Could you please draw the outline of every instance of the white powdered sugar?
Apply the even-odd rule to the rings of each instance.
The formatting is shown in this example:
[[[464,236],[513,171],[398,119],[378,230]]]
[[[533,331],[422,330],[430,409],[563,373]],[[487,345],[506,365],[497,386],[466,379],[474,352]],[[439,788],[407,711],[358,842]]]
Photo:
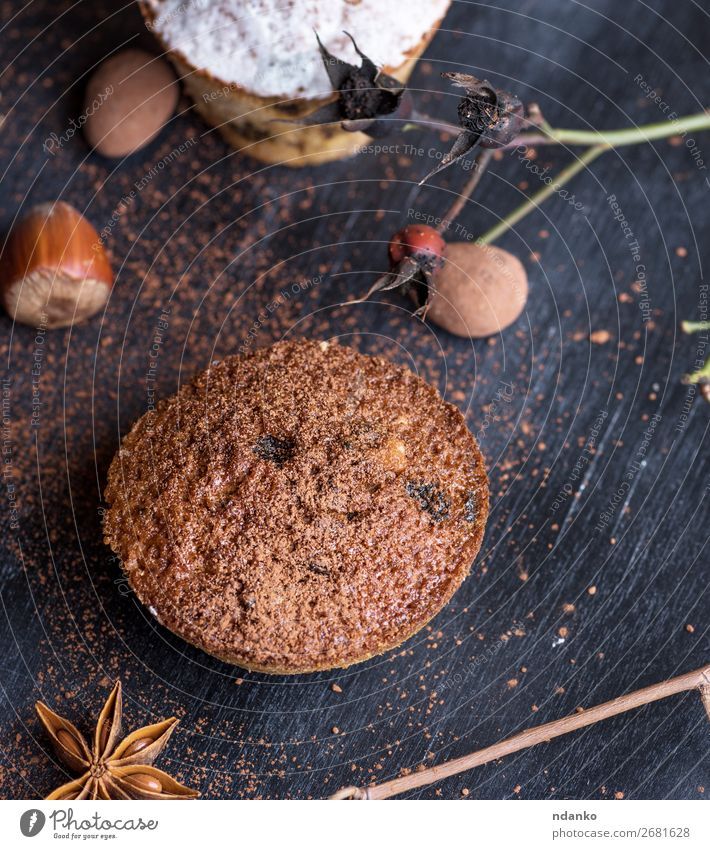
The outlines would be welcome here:
[[[331,87],[318,50],[315,35],[316,31],[329,51],[339,58],[358,64],[359,60],[344,30],[354,37],[360,49],[379,66],[398,67],[406,60],[408,51],[416,47],[447,10],[450,0],[143,0],[156,16],[152,27],[168,47],[180,52],[196,69],[204,70],[224,83],[237,85],[256,95],[312,98],[329,94]]]

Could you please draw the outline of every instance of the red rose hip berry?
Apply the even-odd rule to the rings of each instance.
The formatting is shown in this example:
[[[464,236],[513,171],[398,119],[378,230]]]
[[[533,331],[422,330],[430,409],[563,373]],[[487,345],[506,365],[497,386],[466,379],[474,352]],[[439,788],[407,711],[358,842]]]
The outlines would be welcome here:
[[[446,244],[440,233],[430,225],[407,225],[393,236],[389,244],[389,257],[393,266],[397,265],[404,259],[411,256],[420,261],[425,260],[438,264],[442,257]]]

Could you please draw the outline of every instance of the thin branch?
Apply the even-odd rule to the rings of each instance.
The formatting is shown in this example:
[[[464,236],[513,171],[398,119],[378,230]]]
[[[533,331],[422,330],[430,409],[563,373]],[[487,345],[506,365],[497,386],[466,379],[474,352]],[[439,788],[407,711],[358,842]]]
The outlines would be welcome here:
[[[428,769],[365,788],[350,787],[342,788],[330,799],[384,799],[434,783],[462,772],[547,741],[636,708],[677,694],[695,689],[699,690],[710,720],[710,664],[699,669],[630,693],[576,714],[529,729],[486,748]]]
[[[524,144],[531,146],[543,144],[556,144],[588,146],[604,145],[610,147],[615,147],[641,143],[698,131],[710,130],[710,112],[704,111],[699,113],[661,122],[614,130],[603,131],[562,128],[555,128],[546,123],[539,127],[539,120],[529,122],[537,130],[521,134],[503,149],[508,149]],[[461,133],[460,126],[443,121],[415,112],[404,126],[404,130],[419,126],[452,134]]]
[[[476,158],[474,167],[471,174],[463,188],[450,207],[446,214],[442,218],[440,223],[437,228],[440,233],[443,233],[448,227],[458,216],[480,181],[490,162],[493,151],[489,149],[485,149],[480,152]]]
[[[563,185],[579,172],[585,169],[593,160],[606,151],[610,149],[608,145],[599,145],[589,149],[576,160],[563,170],[549,183],[536,193],[531,196],[513,211],[499,221],[499,223],[485,233],[477,240],[477,244],[490,244],[510,229],[519,221],[534,210],[547,198],[560,190]]]
[[[598,145],[602,144],[612,147],[641,143],[682,134],[710,129],[710,113],[704,112],[675,119],[651,124],[611,131],[591,131],[550,128],[546,133],[555,141],[563,144],[582,145]]]

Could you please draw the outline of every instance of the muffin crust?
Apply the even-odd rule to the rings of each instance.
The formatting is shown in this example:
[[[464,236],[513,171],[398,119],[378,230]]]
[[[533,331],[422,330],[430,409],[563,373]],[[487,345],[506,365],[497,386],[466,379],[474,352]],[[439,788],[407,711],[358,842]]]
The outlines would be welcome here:
[[[275,673],[300,673],[350,665],[392,648],[415,633],[444,606],[466,576],[481,544],[488,511],[488,486],[482,456],[458,409],[442,400],[434,389],[406,369],[334,344],[302,341],[280,343],[246,356],[233,356],[211,367],[134,424],[110,466],[106,493],[105,540],[117,552],[136,595],[167,628],[213,655],[246,668]]]

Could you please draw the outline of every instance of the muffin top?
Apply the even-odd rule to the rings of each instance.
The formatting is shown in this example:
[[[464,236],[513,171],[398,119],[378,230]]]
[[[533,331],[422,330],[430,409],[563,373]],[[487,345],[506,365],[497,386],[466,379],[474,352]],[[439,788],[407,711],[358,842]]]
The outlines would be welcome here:
[[[436,390],[407,370],[335,344],[304,341],[283,343],[215,364],[135,423],[111,464],[106,492],[105,538],[119,556],[132,588],[161,623],[190,642],[231,663],[267,672],[296,673],[349,665],[400,644],[439,611],[464,579],[481,544],[488,511],[488,486],[482,455],[459,410],[441,399]]]
[[[450,0],[195,0],[142,0],[151,27],[169,49],[176,50],[195,68],[205,71],[223,83],[233,84],[263,97],[324,97],[330,93],[331,87],[318,50],[314,30],[334,56],[356,64],[360,62],[344,29],[353,36],[361,49],[377,64],[392,70],[400,66],[447,10]]]

